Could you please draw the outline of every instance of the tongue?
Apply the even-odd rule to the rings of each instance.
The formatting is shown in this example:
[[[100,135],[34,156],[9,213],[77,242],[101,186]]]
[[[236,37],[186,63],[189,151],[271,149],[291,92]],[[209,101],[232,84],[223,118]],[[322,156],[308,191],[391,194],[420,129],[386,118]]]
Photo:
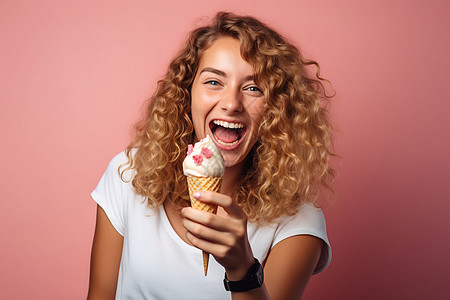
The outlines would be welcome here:
[[[235,141],[239,138],[237,131],[234,129],[229,129],[219,126],[218,126],[215,131],[214,133],[217,138],[222,141],[227,143],[231,143]]]

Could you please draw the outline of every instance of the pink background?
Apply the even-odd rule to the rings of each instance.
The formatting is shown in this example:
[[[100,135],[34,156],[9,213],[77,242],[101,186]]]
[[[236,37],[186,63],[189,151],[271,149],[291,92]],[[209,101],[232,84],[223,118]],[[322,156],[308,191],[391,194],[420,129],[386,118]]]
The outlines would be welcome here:
[[[342,156],[336,185],[337,201],[325,210],[333,252],[333,262],[325,272],[312,278],[304,299],[450,299],[448,283],[450,271],[449,177],[450,159],[449,127],[450,29],[448,1],[361,1],[355,0],[329,1],[202,1],[98,1],[2,1],[0,5],[0,141],[0,237],[0,299],[83,299],[87,292],[90,250],[95,220],[95,204],[89,197],[110,159],[127,145],[132,125],[140,113],[143,101],[152,94],[157,79],[162,76],[168,63],[189,31],[205,16],[210,17],[218,10],[231,10],[255,15],[268,22],[297,44],[307,56],[320,61],[324,76],[331,80],[337,93],[332,110],[336,131],[336,151]]]

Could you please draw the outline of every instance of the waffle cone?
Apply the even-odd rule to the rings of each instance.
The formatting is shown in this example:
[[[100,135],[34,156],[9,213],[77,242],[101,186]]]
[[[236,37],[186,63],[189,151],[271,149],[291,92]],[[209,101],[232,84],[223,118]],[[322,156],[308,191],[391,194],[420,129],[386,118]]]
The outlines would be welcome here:
[[[216,192],[220,191],[222,177],[197,177],[189,176],[187,177],[191,206],[199,210],[214,213],[214,215],[217,211],[217,205],[210,205],[199,201],[192,196],[195,191],[202,191],[211,190]],[[208,267],[209,261],[209,253],[202,251],[203,259],[204,271],[205,277],[207,274]]]

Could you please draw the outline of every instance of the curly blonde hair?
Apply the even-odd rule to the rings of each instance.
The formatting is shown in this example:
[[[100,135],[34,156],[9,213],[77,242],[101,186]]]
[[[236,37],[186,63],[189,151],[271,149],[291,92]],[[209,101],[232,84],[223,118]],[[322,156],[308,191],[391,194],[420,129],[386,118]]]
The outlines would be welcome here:
[[[132,182],[135,192],[146,197],[148,206],[157,208],[166,200],[173,201],[178,207],[189,206],[187,182],[182,169],[182,163],[189,144],[194,142],[194,130],[191,117],[190,89],[203,54],[219,37],[233,37],[241,42],[241,56],[253,66],[255,83],[263,90],[265,101],[265,112],[259,130],[259,138],[246,160],[246,167],[240,184],[232,195],[251,221],[272,221],[280,216],[295,214],[302,203],[309,202],[317,203],[318,193],[322,187],[329,189],[335,173],[329,164],[331,153],[331,126],[325,104],[328,97],[322,83],[324,79],[319,76],[319,65],[314,61],[304,59],[296,47],[288,42],[279,34],[255,18],[220,12],[216,16],[211,25],[198,28],[191,32],[184,47],[171,62],[164,78],[158,82],[156,91],[151,98],[145,116],[136,126],[135,136],[126,151],[129,161],[122,173],[128,169],[136,170]],[[308,66],[316,66],[316,74],[312,76],[308,74]]]

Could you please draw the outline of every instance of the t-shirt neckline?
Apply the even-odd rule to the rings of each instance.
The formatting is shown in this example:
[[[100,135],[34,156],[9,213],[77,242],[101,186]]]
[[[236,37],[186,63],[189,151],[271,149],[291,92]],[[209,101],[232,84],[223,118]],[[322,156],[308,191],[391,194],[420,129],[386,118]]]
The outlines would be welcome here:
[[[181,238],[176,232],[167,216],[164,205],[161,205],[159,209],[160,211],[161,219],[166,230],[176,243],[187,250],[193,252],[197,252],[201,251],[201,250],[187,243],[183,240]]]

